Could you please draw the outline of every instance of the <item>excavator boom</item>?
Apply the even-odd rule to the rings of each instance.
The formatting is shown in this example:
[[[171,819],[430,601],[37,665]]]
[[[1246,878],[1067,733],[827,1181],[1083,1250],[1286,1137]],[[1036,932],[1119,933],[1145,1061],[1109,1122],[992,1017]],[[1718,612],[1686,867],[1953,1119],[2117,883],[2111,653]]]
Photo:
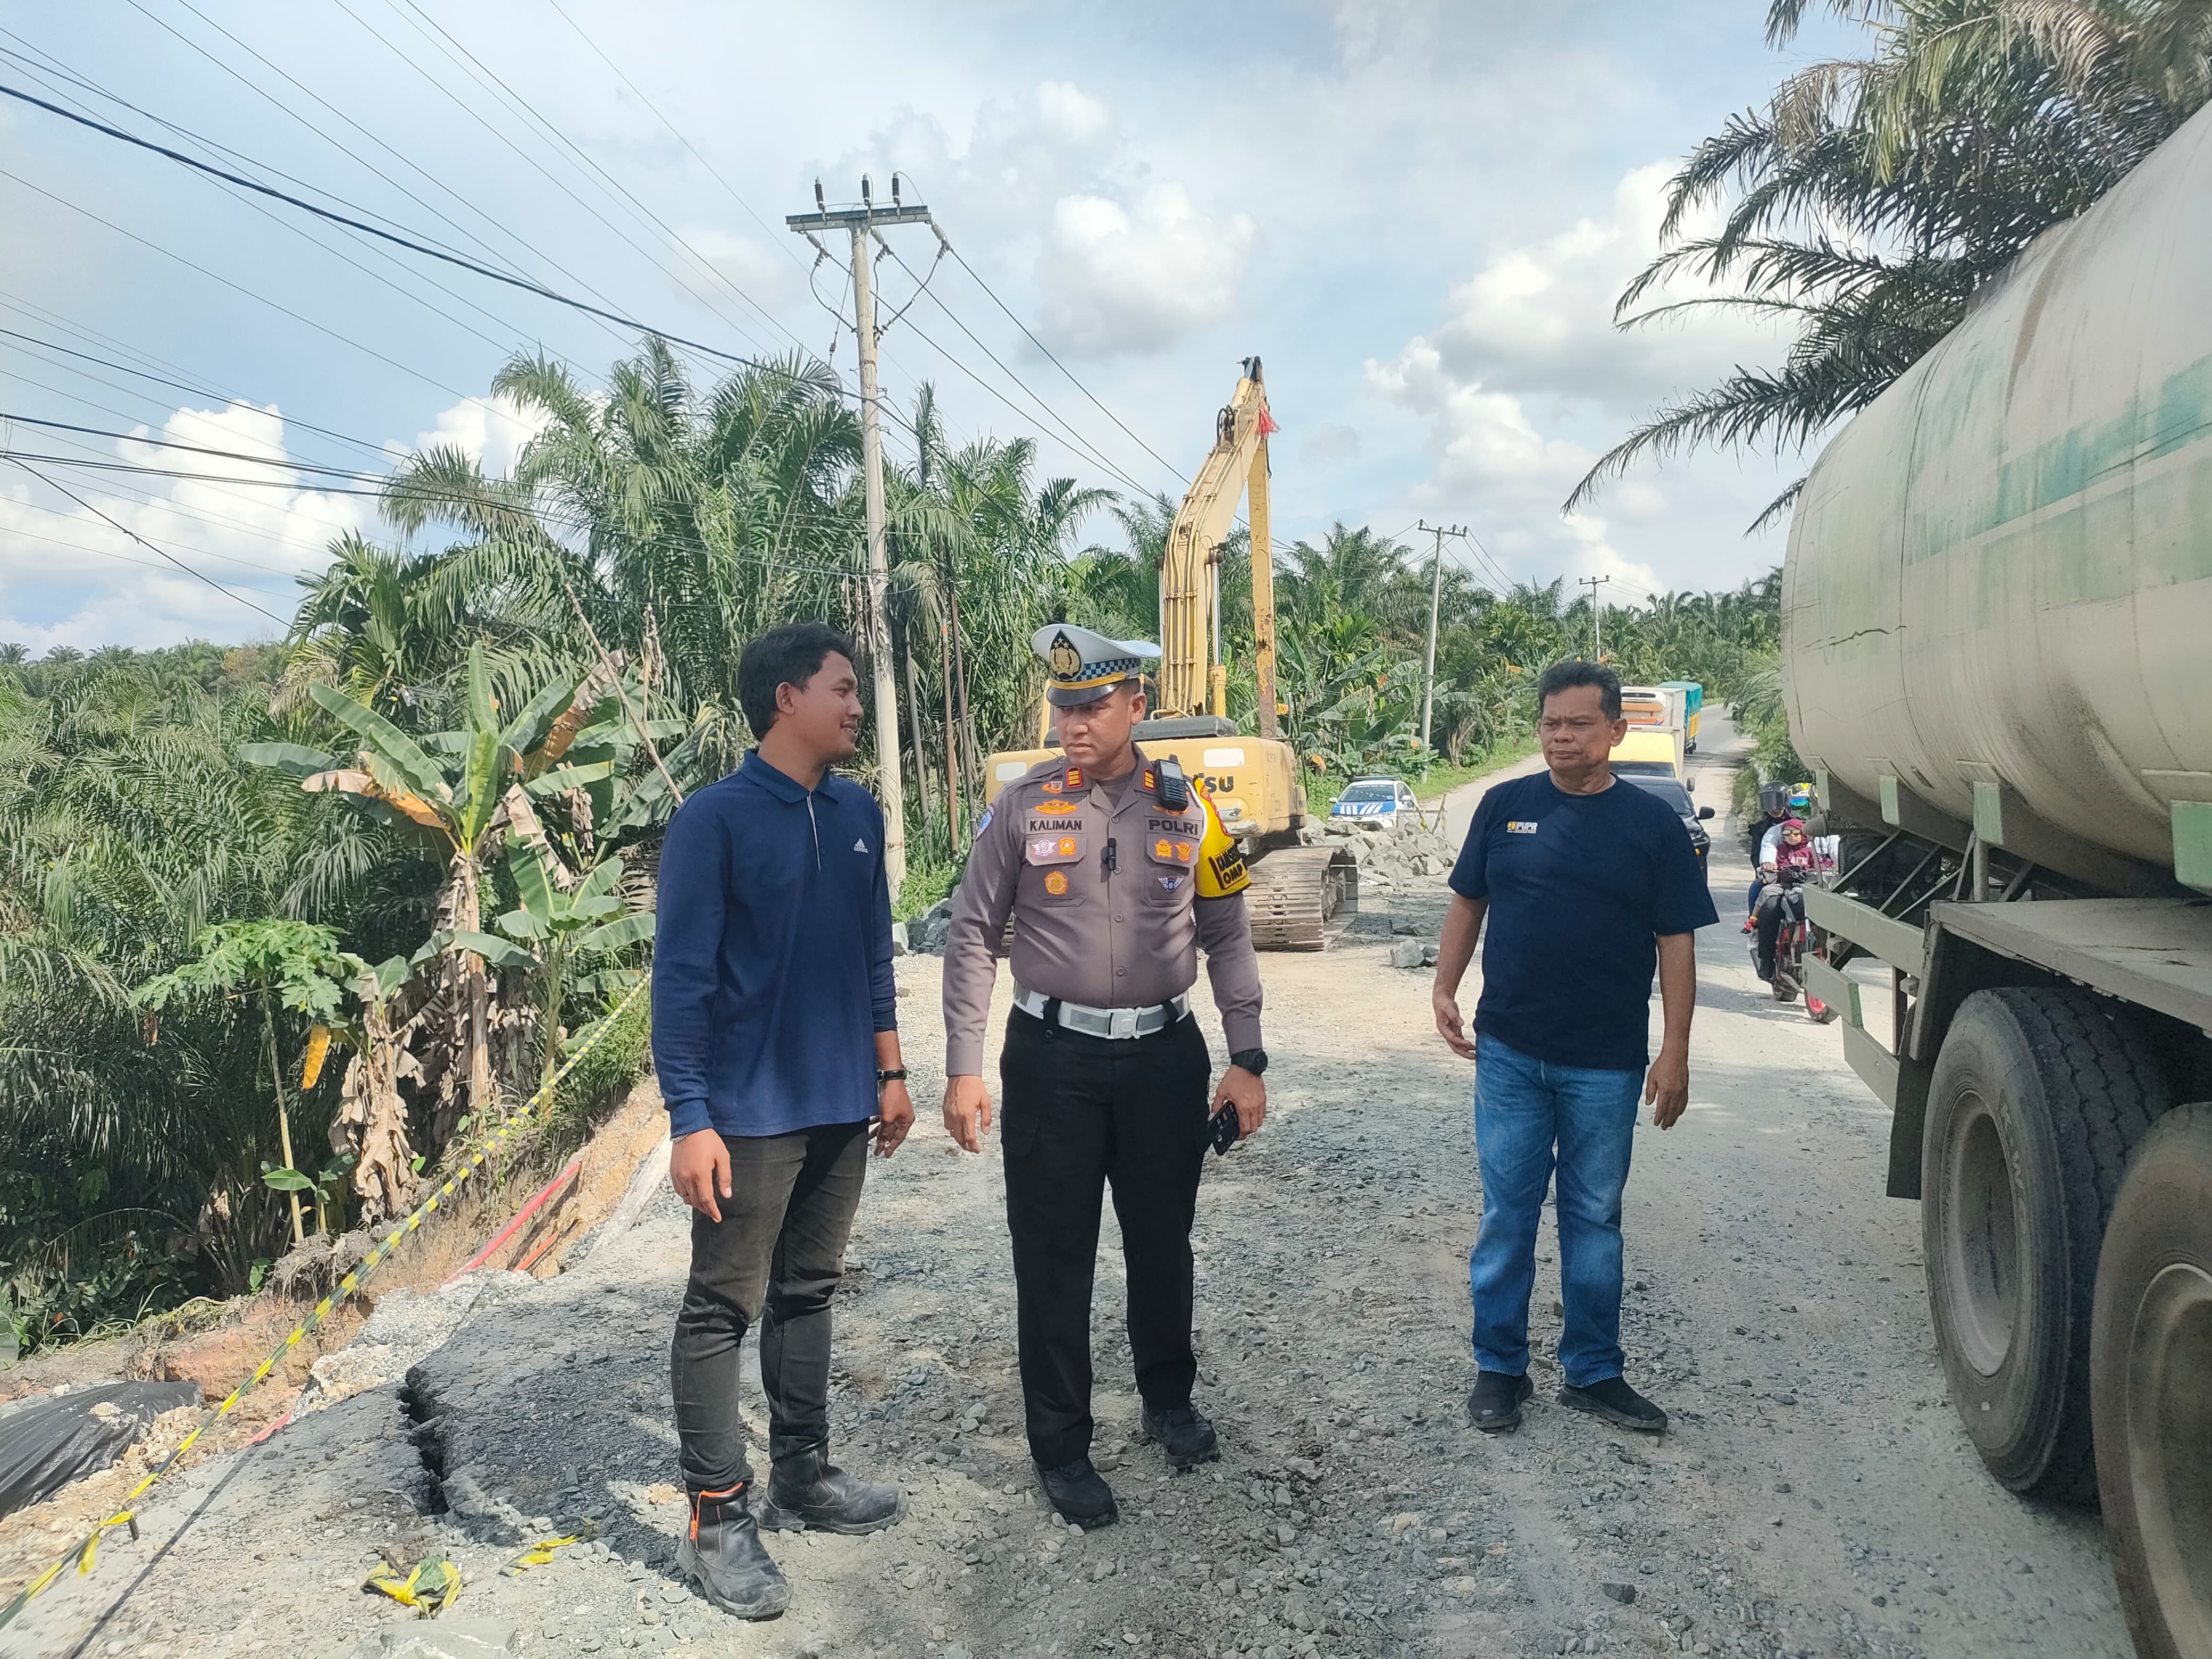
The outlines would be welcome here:
[[[1277,697],[1267,438],[1273,430],[1257,356],[1248,358],[1232,400],[1218,413],[1215,441],[1172,522],[1164,554],[1160,589],[1161,666],[1151,715],[1136,731],[1148,758],[1173,757],[1209,799],[1224,827],[1243,847],[1252,880],[1244,899],[1254,944],[1261,950],[1321,951],[1329,940],[1333,918],[1358,909],[1358,866],[1346,846],[1300,844],[1308,810],[1298,758],[1280,736]],[[1249,495],[1257,691],[1255,736],[1243,735],[1226,717],[1226,671],[1220,654],[1219,553],[1233,526],[1239,501]],[[1037,748],[990,757],[987,799],[1053,752],[1052,706],[1041,699]]]
[[[1158,713],[1165,717],[1225,713],[1225,665],[1221,661],[1218,572],[1222,546],[1230,534],[1240,501],[1249,494],[1257,680],[1256,724],[1262,738],[1278,736],[1274,675],[1274,641],[1267,436],[1276,428],[1268,412],[1260,358],[1249,357],[1232,399],[1218,415],[1216,441],[1184,498],[1168,533],[1160,585],[1162,660]]]

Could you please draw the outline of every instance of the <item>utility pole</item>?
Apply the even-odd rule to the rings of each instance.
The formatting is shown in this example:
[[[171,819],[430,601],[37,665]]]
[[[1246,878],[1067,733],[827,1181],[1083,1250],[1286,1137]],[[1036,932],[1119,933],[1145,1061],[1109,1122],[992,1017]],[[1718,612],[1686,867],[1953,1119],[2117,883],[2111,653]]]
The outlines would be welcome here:
[[[1416,526],[1433,535],[1431,610],[1428,629],[1426,671],[1420,741],[1425,755],[1431,745],[1436,653],[1439,623],[1441,582],[1441,543],[1446,534],[1462,536],[1467,533],[1466,526],[1429,526],[1423,520]]]
[[[895,896],[902,884],[906,869],[905,834],[897,701],[887,604],[888,571],[874,300],[868,239],[877,226],[933,222],[926,206],[901,203],[899,174],[893,174],[891,206],[886,210],[873,204],[872,181],[863,175],[860,205],[835,210],[827,209],[821,184],[815,181],[816,213],[787,216],[787,228],[809,239],[823,259],[830,256],[814,232],[842,228],[849,234],[858,348],[868,573],[868,635],[872,669],[880,799],[885,823],[884,855],[889,884]]]
[[[1598,591],[1601,586],[1610,582],[1610,575],[1577,579],[1577,584],[1591,587],[1594,638],[1594,659],[1602,661],[1601,611]]]

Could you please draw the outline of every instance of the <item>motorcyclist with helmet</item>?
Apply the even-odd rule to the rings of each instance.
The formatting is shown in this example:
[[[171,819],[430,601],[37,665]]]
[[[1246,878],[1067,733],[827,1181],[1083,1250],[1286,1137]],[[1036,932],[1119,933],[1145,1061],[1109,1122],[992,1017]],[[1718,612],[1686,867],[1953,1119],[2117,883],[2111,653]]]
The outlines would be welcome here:
[[[1743,933],[1748,934],[1754,931],[1760,897],[1766,884],[1763,870],[1771,863],[1783,823],[1792,815],[1792,787],[1780,781],[1761,784],[1759,793],[1761,816],[1747,834],[1754,841],[1753,878],[1749,886]]]
[[[1761,874],[1771,886],[1757,902],[1755,915],[1757,939],[1755,962],[1759,979],[1771,982],[1774,977],[1777,940],[1793,908],[1802,915],[1802,900],[1796,897],[1795,890],[1802,882],[1814,878],[1820,867],[1819,854],[1802,820],[1792,815],[1775,829],[1772,856],[1762,854]]]

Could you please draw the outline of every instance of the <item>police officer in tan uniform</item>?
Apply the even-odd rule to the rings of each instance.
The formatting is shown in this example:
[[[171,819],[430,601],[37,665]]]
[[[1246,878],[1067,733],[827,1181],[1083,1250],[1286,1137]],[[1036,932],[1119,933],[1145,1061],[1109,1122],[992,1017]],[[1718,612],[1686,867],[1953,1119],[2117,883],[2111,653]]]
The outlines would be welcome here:
[[[945,949],[943,1000],[947,1033],[945,1127],[962,1148],[978,1152],[993,1110],[981,1071],[996,947],[1012,915],[1015,999],[1000,1065],[1005,1102],[1001,1127],[1028,1437],[1048,1498],[1064,1517],[1089,1528],[1116,1519],[1114,1494],[1091,1464],[1091,1306],[1103,1186],[1110,1185],[1125,1246],[1130,1339],[1146,1431],[1179,1470],[1218,1456],[1213,1427],[1191,1403],[1193,1269],[1189,1236],[1212,1118],[1231,1109],[1241,1135],[1256,1132],[1266,1113],[1259,974],[1241,892],[1249,878],[1206,797],[1169,762],[1155,765],[1132,740],[1146,708],[1141,668],[1158,648],[1056,623],[1039,630],[1031,644],[1048,665],[1047,696],[1058,710],[1063,753],[1007,786],[982,818],[955,903]],[[1210,1054],[1188,1000],[1202,945],[1232,1060],[1209,1101]]]

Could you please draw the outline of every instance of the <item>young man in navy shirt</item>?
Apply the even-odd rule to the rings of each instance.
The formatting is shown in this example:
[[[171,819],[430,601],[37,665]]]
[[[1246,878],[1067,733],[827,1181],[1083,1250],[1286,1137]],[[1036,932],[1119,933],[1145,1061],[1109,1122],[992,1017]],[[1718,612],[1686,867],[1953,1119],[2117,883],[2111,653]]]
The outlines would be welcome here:
[[[1556,664],[1540,681],[1540,730],[1547,771],[1493,786],[1482,798],[1454,873],[1432,994],[1436,1025],[1454,1052],[1476,1061],[1475,1126],[1484,1211],[1469,1266],[1478,1379],[1467,1404],[1474,1425],[1492,1432],[1516,1426],[1529,1394],[1527,1328],[1540,1212],[1555,1170],[1564,1316],[1559,1403],[1629,1428],[1663,1431],[1667,1415],[1626,1383],[1619,1337],[1623,1261],[1620,1219],[1639,1092],[1662,1131],[1679,1121],[1687,1103],[1689,1036],[1695,998],[1694,929],[1718,920],[1698,862],[1672,806],[1610,774],[1609,753],[1626,733],[1619,678],[1609,667],[1579,660]],[[1481,993],[1471,1035],[1464,1027],[1455,996],[1486,917]],[[1664,1013],[1662,1043],[1648,1071],[1648,1006],[1656,961]]]
[[[671,1182],[693,1211],[691,1267],[672,1348],[673,1406],[691,1514],[678,1565],[716,1605],[741,1618],[773,1618],[788,1605],[788,1588],[758,1535],[762,1528],[864,1534],[896,1523],[906,1509],[898,1487],[861,1481],[835,1467],[829,1455],[830,1307],[862,1187],[872,1121],[878,1156],[891,1155],[914,1122],[897,1039],[883,816],[866,790],[828,771],[854,752],[862,713],[850,643],[826,625],[797,624],[766,632],[744,649],[738,669],[740,702],[759,742],[737,772],[694,795],[672,820],[661,855],[653,993],[653,1058],[672,1122]],[[764,1498],[755,1492],[738,1401],[740,1344],[756,1322],[769,1421],[770,1480]]]

